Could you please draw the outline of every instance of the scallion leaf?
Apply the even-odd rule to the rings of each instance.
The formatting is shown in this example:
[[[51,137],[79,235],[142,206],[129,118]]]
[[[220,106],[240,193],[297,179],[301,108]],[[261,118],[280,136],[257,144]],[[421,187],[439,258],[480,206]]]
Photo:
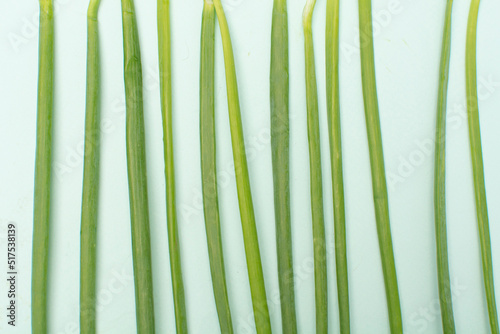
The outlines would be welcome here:
[[[311,204],[313,236],[314,258],[315,298],[316,310],[316,334],[324,334],[328,333],[328,301],[327,278],[327,261],[325,231],[322,182],[320,139],[318,101],[313,39],[312,26],[312,19],[316,0],[308,0],[305,6],[303,14],[304,41],[305,51],[306,85],[307,111],[308,141],[309,145],[310,169],[310,182]]]
[[[278,274],[280,294],[282,323],[283,332],[292,334],[297,332],[294,286],[292,240],[291,227],[289,165],[289,71],[288,48],[288,23],[287,0],[274,0],[272,18],[270,77],[271,141],[274,196],[274,201],[276,232]]]
[[[402,333],[403,329],[397,279],[390,226],[388,197],[383,154],[382,140],[376,84],[374,54],[371,0],[359,0],[359,18],[361,69],[366,123],[371,166],[373,192],[376,220],[385,286],[391,333],[396,334]]]
[[[220,325],[221,333],[230,334],[234,333],[232,322],[226,282],[222,243],[218,202],[216,154],[215,119],[214,111],[215,87],[214,77],[215,57],[215,9],[212,0],[204,0],[201,35],[200,83],[200,137],[202,185],[205,223],[212,280],[215,301]]]
[[[32,320],[32,333],[37,334],[47,334],[47,284],[49,252],[50,200],[51,190],[52,131],[52,120],[54,103],[54,33],[53,4],[52,0],[40,0],[39,69],[37,107],[37,136],[35,166],[33,230],[32,269],[32,302],[31,306]]]
[[[215,7],[220,29],[222,39],[226,77],[226,83],[231,137],[239,206],[242,225],[246,257],[254,314],[256,328],[258,334],[266,334],[271,333],[271,326],[267,301],[261,260],[253,205],[251,191],[244,141],[239,100],[237,79],[235,69],[234,58],[229,30],[227,22],[222,5],[220,0],[213,0]]]
[[[477,25],[480,0],[472,0],[471,2],[467,29],[466,52],[466,84],[468,115],[470,145],[474,183],[477,217],[480,241],[483,270],[483,276],[489,316],[491,332],[497,334],[500,332],[495,297],[490,236],[484,173],[479,117],[478,102],[476,60],[476,46]]]
[[[455,333],[455,329],[453,313],[448,257],[446,218],[445,174],[446,122],[446,113],[450,58],[451,44],[451,17],[453,0],[448,0],[446,6],[445,21],[443,35],[439,83],[437,114],[436,130],[434,196],[436,240],[439,294],[443,332],[447,334]]]
[[[183,279],[182,277],[181,258],[178,233],[175,194],[175,177],[173,143],[172,114],[172,93],[171,70],[170,18],[169,9],[169,0],[158,0],[157,4],[158,44],[159,56],[161,103],[163,126],[163,136],[166,184],[167,218],[167,224],[169,243],[169,250],[172,282],[177,333],[182,334],[188,333]]]
[[[142,70],[139,40],[133,0],[122,0],[123,45],[124,49],[124,73],[126,104],[126,133],[127,159],[132,236],[132,246],[135,288],[137,333],[142,334],[155,334],[152,269],[149,220],[146,160],[145,133],[143,106],[143,93]]]
[[[340,333],[345,334],[350,332],[350,320],[347,257],[345,213],[343,172],[340,115],[339,70],[339,0],[327,0],[326,16],[326,39],[325,43],[326,65],[327,113],[328,117],[331,165],[333,202],[334,212],[334,226],[335,248],[337,283],[338,303],[339,307]]]
[[[84,173],[83,180],[81,228],[80,279],[80,334],[94,334],[96,330],[96,249],[97,237],[96,239],[98,211],[100,143],[100,77],[99,54],[99,41],[97,17],[100,0],[91,0],[88,8],[87,29],[87,77],[86,100]]]

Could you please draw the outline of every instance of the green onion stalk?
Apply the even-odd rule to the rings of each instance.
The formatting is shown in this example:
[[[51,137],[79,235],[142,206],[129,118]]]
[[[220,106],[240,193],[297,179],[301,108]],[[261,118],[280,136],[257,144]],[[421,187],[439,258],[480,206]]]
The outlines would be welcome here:
[[[449,269],[447,241],[446,214],[445,179],[446,117],[447,98],[449,75],[450,56],[451,46],[451,19],[453,0],[448,0],[446,5],[445,20],[443,34],[439,83],[436,129],[435,164],[434,191],[435,225],[437,256],[437,263],[439,294],[443,332],[446,334],[454,334],[455,330]]]
[[[334,228],[337,283],[340,327],[340,333],[345,334],[350,333],[350,317],[349,304],[348,281],[347,254],[345,212],[342,155],[340,107],[339,78],[339,0],[327,0],[325,41],[326,69],[327,110],[329,130],[330,152],[332,180],[332,188],[334,212]]]
[[[303,21],[305,48],[306,88],[307,108],[307,119],[310,165],[310,183],[311,203],[313,236],[314,258],[314,268],[316,315],[316,333],[320,334],[324,334],[328,333],[328,302],[327,279],[327,269],[326,246],[323,200],[321,160],[318,102],[317,83],[316,79],[312,25],[313,14],[316,0],[308,0],[304,8],[303,15]]]
[[[87,41],[87,76],[86,103],[84,165],[82,200],[80,270],[80,334],[96,334],[96,270],[97,264],[96,239],[98,214],[99,176],[100,142],[100,87],[99,44],[98,26],[97,17],[100,0],[91,0],[88,8],[87,25],[88,32]]]
[[[240,212],[246,257],[256,328],[258,334],[266,334],[271,333],[271,326],[267,301],[255,219],[245,148],[239,100],[238,87],[231,40],[228,26],[224,11],[220,0],[213,0],[219,24],[222,39],[225,67],[229,117],[234,164]]]
[[[51,178],[52,142],[52,121],[54,102],[54,35],[53,2],[49,0],[40,0],[39,59],[38,93],[37,102],[37,135],[35,165],[34,196],[32,267],[32,303],[31,307],[32,317],[32,334],[47,334],[47,297],[49,245]]]
[[[215,79],[214,75],[215,59],[215,27],[216,17],[214,5],[211,0],[204,0],[201,34],[200,81],[200,136],[201,158],[202,186],[206,232],[214,296],[220,325],[221,333],[231,334],[234,332],[232,322],[226,282],[225,269],[223,255],[218,198],[216,163],[215,112],[214,108],[215,92]]]
[[[476,41],[477,29],[477,24],[480,0],[472,0],[470,8],[467,31],[466,48],[466,84],[468,115],[470,145],[472,162],[476,206],[483,270],[483,276],[488,309],[491,332],[496,334],[500,333],[495,296],[490,236],[485,185],[480,128],[478,102],[476,61],[476,51],[477,45]]]
[[[175,314],[177,333],[181,334],[188,333],[185,301],[180,252],[176,212],[175,189],[174,155],[173,146],[172,109],[171,55],[170,15],[169,12],[169,0],[157,0],[157,7],[158,40],[159,60],[160,88],[163,127],[163,136],[166,184],[167,216],[167,223],[169,243],[169,250]]]
[[[379,243],[388,309],[391,334],[402,333],[403,329],[397,279],[390,226],[388,196],[383,154],[382,139],[376,85],[374,54],[371,0],[359,0],[359,20],[362,85],[363,90],[365,114],[371,166],[373,193]]]
[[[293,260],[291,227],[289,169],[289,71],[288,48],[288,25],[287,4],[286,0],[274,0],[272,16],[270,80],[271,141],[275,215],[277,252],[278,272],[281,307],[282,324],[283,332],[291,334],[297,333],[297,328],[294,289]]]
[[[124,53],[124,73],[126,104],[126,142],[130,209],[131,217],[133,262],[135,286],[136,316],[137,330],[138,334],[155,334],[151,249],[149,219],[146,161],[145,132],[143,108],[143,89],[141,61],[139,40],[133,0],[122,0],[123,41]]]

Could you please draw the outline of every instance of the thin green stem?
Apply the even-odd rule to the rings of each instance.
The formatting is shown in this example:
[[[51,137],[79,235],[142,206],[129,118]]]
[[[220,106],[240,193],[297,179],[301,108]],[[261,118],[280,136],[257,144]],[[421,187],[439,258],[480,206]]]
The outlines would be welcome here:
[[[305,48],[306,85],[307,107],[308,140],[309,146],[310,168],[310,186],[312,219],[314,258],[315,295],[316,307],[316,334],[324,334],[328,333],[328,302],[327,279],[327,261],[324,216],[321,161],[320,138],[317,84],[316,77],[314,47],[312,29],[312,19],[316,0],[308,0],[305,6],[303,14],[303,21]]]
[[[278,272],[283,333],[297,333],[294,287],[293,260],[290,207],[289,160],[289,71],[288,48],[288,25],[287,4],[286,0],[274,0],[272,19],[270,79],[271,141],[274,195]]]
[[[359,0],[359,24],[361,52],[361,68],[364,103],[371,167],[373,193],[378,235],[388,308],[391,333],[396,334],[402,333],[403,329],[397,279],[390,226],[388,197],[383,154],[382,139],[377,95],[375,71],[371,0]]]
[[[214,3],[221,33],[223,48],[225,67],[228,104],[232,146],[239,205],[244,241],[247,265],[252,299],[256,328],[258,334],[266,334],[271,333],[271,326],[267,301],[256,226],[245,148],[239,100],[237,79],[235,69],[234,58],[229,30],[226,18],[220,0],[213,0]]]
[[[200,83],[200,136],[202,183],[205,222],[212,280],[215,301],[220,325],[221,333],[230,334],[234,333],[232,322],[226,282],[222,243],[218,202],[216,155],[215,121],[214,112],[215,86],[214,78],[215,56],[215,9],[212,1],[205,0],[202,19],[201,40]]]
[[[89,5],[87,23],[88,30],[87,43],[87,80],[85,132],[85,149],[82,200],[80,271],[80,334],[94,334],[96,330],[96,241],[98,212],[100,136],[100,77],[99,54],[99,41],[97,17],[100,0],[91,0]]]
[[[334,228],[337,283],[338,298],[340,325],[340,333],[345,334],[350,333],[350,320],[347,257],[345,213],[343,172],[342,155],[341,132],[339,80],[339,0],[327,0],[325,45],[326,63],[327,113],[328,117],[330,148],[331,169],[332,177],[332,188],[334,212]]]
[[[174,157],[173,144],[172,113],[172,94],[171,71],[171,44],[170,25],[169,0],[157,0],[158,45],[159,55],[159,67],[161,104],[163,125],[163,136],[166,184],[167,216],[167,224],[169,244],[169,251],[176,323],[177,333],[181,334],[188,333],[183,280],[182,275],[181,260],[176,213]]]
[[[439,294],[443,331],[446,334],[454,334],[455,330],[450,279],[448,258],[446,216],[445,177],[446,121],[447,95],[448,89],[451,41],[451,19],[453,0],[447,0],[442,44],[441,63],[440,67],[436,130],[434,194],[435,220],[436,245],[437,251],[437,259]]]
[[[483,276],[489,316],[491,332],[495,334],[500,333],[495,296],[490,236],[484,173],[478,105],[477,78],[476,63],[476,41],[478,16],[480,0],[472,0],[471,3],[468,22],[466,48],[466,83],[468,114],[469,133],[474,185],[476,206],[483,270]]]
[[[37,108],[37,136],[35,166],[33,230],[32,283],[32,334],[47,334],[47,298],[49,243],[51,176],[52,144],[52,119],[54,103],[54,33],[53,4],[51,0],[40,0],[39,61],[38,93]]]
[[[151,251],[150,238],[146,160],[145,133],[143,107],[143,94],[142,71],[139,40],[133,0],[121,0],[122,11],[124,58],[124,73],[126,104],[126,133],[127,159],[132,238],[133,261],[135,285],[136,314],[137,332],[141,334],[155,334]]]

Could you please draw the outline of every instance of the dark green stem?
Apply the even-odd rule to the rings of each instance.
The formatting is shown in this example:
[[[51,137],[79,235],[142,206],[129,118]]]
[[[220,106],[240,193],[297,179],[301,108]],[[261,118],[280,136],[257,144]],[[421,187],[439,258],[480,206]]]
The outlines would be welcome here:
[[[47,334],[47,298],[49,243],[50,211],[51,178],[52,142],[52,119],[54,104],[54,33],[53,4],[51,0],[40,0],[39,61],[38,93],[37,108],[37,134],[35,168],[34,205],[33,222],[32,291],[32,303],[31,307],[32,319],[32,334]]]
[[[88,27],[87,48],[87,80],[85,134],[85,146],[81,225],[80,282],[80,334],[96,334],[96,270],[97,264],[96,239],[98,213],[100,142],[100,74],[99,57],[99,41],[97,17],[99,4],[99,0],[92,0],[89,5],[87,22]]]
[[[272,19],[271,52],[270,81],[271,129],[272,164],[273,172],[274,196],[277,251],[278,273],[281,305],[282,327],[284,333],[292,334],[297,332],[294,287],[293,262],[290,207],[289,162],[289,72],[288,49],[288,25],[287,4],[286,0],[274,0]]]
[[[445,176],[446,120],[446,113],[449,71],[451,43],[451,17],[453,0],[448,0],[447,2],[443,35],[440,71],[437,113],[436,132],[435,172],[434,187],[435,225],[437,255],[439,298],[440,302],[443,331],[446,334],[455,334],[455,329],[452,305],[452,299],[448,259],[447,238],[446,217]]]
[[[137,334],[155,334],[151,249],[150,237],[146,161],[145,132],[143,108],[143,94],[142,71],[139,40],[133,0],[122,0],[123,39],[124,53],[124,72],[126,103],[126,133],[127,159],[132,238],[132,246],[135,288],[136,312]]]
[[[222,245],[218,200],[216,158],[215,120],[214,115],[215,83],[214,71],[215,63],[215,10],[212,1],[205,0],[202,20],[201,43],[200,78],[200,136],[202,183],[205,222],[212,281],[215,300],[221,332],[225,334],[233,334],[233,328],[227,290]]]

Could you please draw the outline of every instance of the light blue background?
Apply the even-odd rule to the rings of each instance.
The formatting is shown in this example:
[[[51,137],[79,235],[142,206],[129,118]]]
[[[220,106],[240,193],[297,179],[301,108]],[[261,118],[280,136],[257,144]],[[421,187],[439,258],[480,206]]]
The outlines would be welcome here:
[[[425,0],[373,0],[376,68],[396,265],[406,333],[441,333],[437,288],[433,210],[433,159],[438,74],[445,1]],[[30,333],[30,278],[38,48],[37,25],[38,1],[3,0],[0,4],[0,145],[1,149],[0,228],[0,309],[7,305],[4,275],[6,264],[6,224],[11,221],[17,223],[19,238],[18,327],[7,328],[4,311],[0,312],[0,333]],[[86,1],[56,0],[56,101],[54,117],[54,179],[49,286],[50,334],[78,333],[79,261],[79,236],[85,92],[86,36]],[[98,252],[99,333],[136,333],[125,149],[121,16],[119,1],[103,0],[99,14],[102,56],[102,186],[99,217]],[[179,224],[189,326],[192,333],[219,333],[211,283],[201,200],[198,99],[201,0],[172,1],[175,162]],[[375,224],[359,65],[357,1],[341,0],[341,101],[352,333],[388,333],[387,312]],[[224,0],[233,39],[254,202],[273,331],[281,332],[278,292],[269,134],[269,55],[272,0]],[[488,322],[482,279],[465,108],[465,34],[470,1],[455,0],[453,15],[453,31],[449,94],[447,152],[447,182],[450,266],[457,333],[488,333]],[[291,139],[291,194],[298,325],[300,333],[314,333],[314,308],[308,154],[306,124],[303,37],[301,17],[304,0],[289,0]],[[156,322],[158,333],[175,333],[166,228],[161,116],[159,106],[156,1],[136,1],[143,63]],[[483,0],[479,15],[478,42],[478,70],[482,137],[497,290],[500,289],[500,161],[497,148],[500,141],[500,40],[499,1]],[[234,325],[237,333],[253,333],[253,319],[232,163],[220,36],[217,32],[217,132],[220,203],[227,274]],[[338,311],[334,270],[331,184],[325,102],[324,51],[325,0],[318,0],[314,20],[323,160],[324,194],[328,241],[330,333],[338,333]]]

